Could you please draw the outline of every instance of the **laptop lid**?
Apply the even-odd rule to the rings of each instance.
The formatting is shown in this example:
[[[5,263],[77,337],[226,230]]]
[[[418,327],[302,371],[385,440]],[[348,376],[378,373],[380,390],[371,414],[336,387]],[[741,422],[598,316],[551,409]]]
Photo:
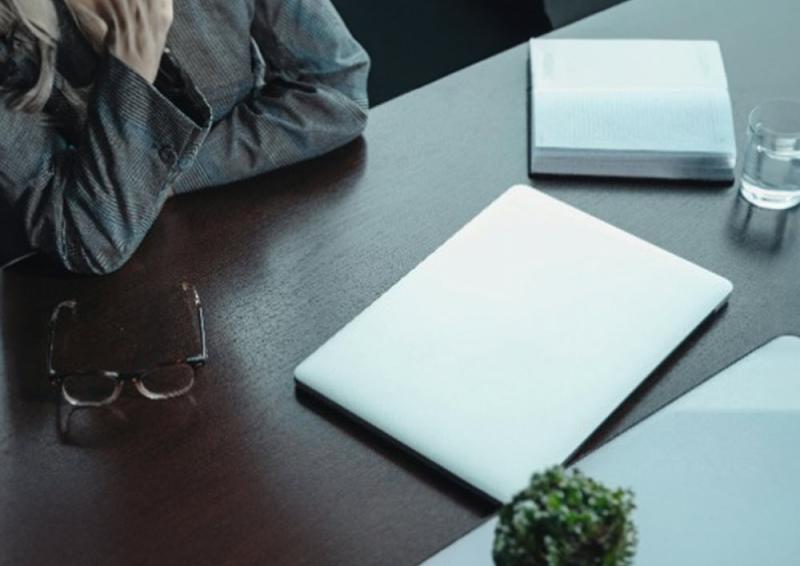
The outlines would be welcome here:
[[[697,325],[724,302],[733,288],[729,281],[531,188],[513,186],[299,366],[295,373],[297,382],[384,433],[481,492],[502,502],[524,485],[533,470],[564,461]]]

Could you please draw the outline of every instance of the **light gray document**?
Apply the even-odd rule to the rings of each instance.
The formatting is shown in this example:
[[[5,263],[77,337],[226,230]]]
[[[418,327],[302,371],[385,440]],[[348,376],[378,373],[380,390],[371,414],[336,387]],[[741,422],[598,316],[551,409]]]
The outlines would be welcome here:
[[[578,462],[576,467],[611,486],[631,487],[635,494],[637,507],[634,518],[640,536],[635,564],[642,566],[706,566],[720,564],[736,566],[795,564],[800,553],[800,457],[797,450],[800,433],[800,336],[785,336],[775,339]],[[492,519],[425,562],[425,566],[492,566],[491,551],[496,519]]]

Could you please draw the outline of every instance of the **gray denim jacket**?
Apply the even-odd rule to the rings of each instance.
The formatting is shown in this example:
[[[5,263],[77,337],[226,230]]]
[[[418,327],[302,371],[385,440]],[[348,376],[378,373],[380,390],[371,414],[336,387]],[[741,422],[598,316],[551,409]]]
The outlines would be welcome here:
[[[136,250],[171,194],[193,191],[250,177],[327,152],[357,137],[365,128],[368,107],[366,84],[370,60],[360,45],[352,38],[329,0],[175,0],[175,18],[159,78],[152,86],[111,55],[95,56],[64,8],[62,0],[55,0],[60,9],[62,34],[58,63],[59,78],[47,108],[53,121],[13,111],[0,101],[0,266],[31,250],[46,252],[72,272],[104,274],[120,268]],[[86,110],[72,109],[58,89],[59,81],[67,81],[76,88],[94,83]]]

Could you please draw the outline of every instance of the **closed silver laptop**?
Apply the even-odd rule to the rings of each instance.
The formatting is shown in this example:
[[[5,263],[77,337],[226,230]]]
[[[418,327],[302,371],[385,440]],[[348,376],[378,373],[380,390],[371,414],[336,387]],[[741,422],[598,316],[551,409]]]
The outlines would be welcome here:
[[[531,188],[513,186],[299,366],[295,373],[297,382],[384,433],[481,492],[503,502],[524,485],[532,471],[564,461],[700,322],[725,302],[733,287],[729,281]]]

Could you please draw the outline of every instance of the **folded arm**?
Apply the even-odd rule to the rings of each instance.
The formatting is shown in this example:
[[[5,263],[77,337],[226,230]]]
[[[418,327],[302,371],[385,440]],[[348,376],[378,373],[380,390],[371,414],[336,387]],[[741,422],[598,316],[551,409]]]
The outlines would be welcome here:
[[[170,186],[192,162],[210,126],[210,111],[197,94],[192,108],[181,108],[114,56],[107,55],[89,105],[87,123],[78,145],[69,145],[53,126],[34,116],[9,110],[0,102],[0,125],[4,130],[0,140],[0,192],[22,221],[30,246],[55,256],[67,269],[75,272],[101,274],[119,269],[137,248],[155,220],[170,192]]]
[[[252,95],[214,125],[202,147],[196,165],[176,183],[176,192],[185,192],[239,180],[323,154],[358,137],[366,125],[368,107],[367,82],[370,60],[363,48],[354,40],[329,0],[287,0],[279,1],[257,0],[252,31],[254,42],[254,61],[264,63],[265,68],[256,70],[265,79],[258,83]]]
[[[29,115],[10,111],[0,102],[0,195],[23,221],[25,234],[32,247],[55,256],[69,271],[102,274],[119,269],[137,249],[171,192],[184,192],[239,180],[325,153],[357,137],[365,126],[368,106],[366,88],[370,59],[348,32],[329,0],[257,0],[252,31],[256,63],[264,52],[264,72],[250,97],[212,127],[209,106],[167,55],[172,77],[179,74],[186,84],[154,86],[113,55],[107,55],[88,108],[87,125],[77,144],[69,144],[54,126]]]

